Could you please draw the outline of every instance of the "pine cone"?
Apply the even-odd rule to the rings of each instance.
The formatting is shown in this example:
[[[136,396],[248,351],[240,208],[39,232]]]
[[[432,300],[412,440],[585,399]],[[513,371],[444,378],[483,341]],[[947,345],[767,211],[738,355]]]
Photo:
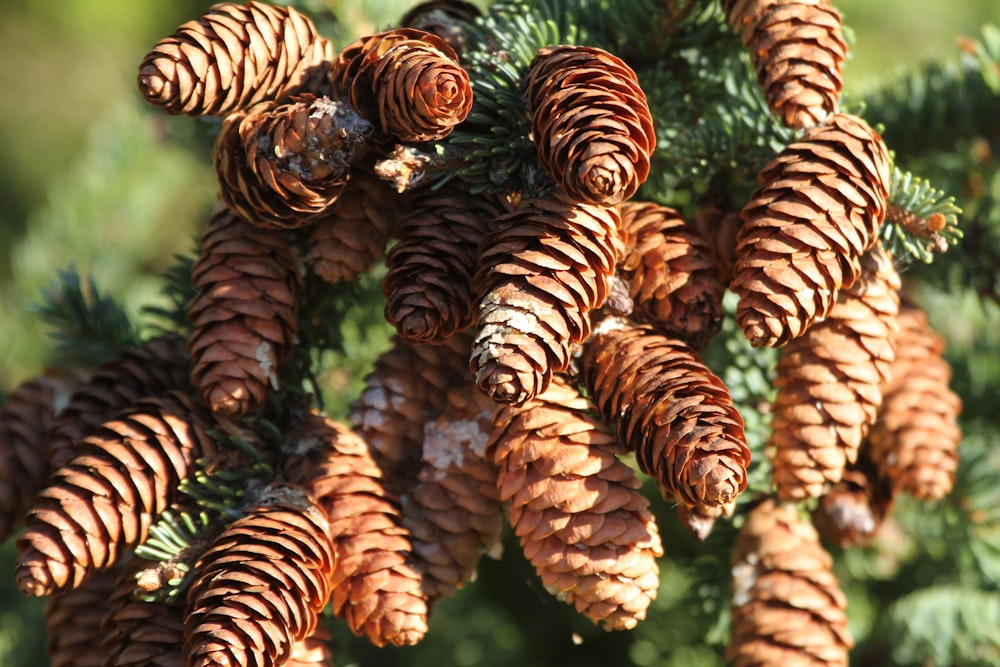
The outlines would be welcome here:
[[[590,415],[593,405],[566,381],[557,375],[546,391],[518,408],[506,406],[499,411],[487,451],[501,468],[498,483],[501,500],[511,502],[510,522],[529,561],[534,565],[545,587],[597,623],[610,630],[632,628],[643,618],[650,603],[656,597],[659,579],[656,558],[663,554],[659,533],[636,473],[616,457],[625,453],[608,427]]]
[[[957,420],[962,408],[961,398],[947,387],[952,375],[948,362],[943,358],[944,340],[930,328],[925,312],[911,302],[906,302],[900,309],[898,317],[899,329],[894,339],[896,356],[890,371],[891,381],[883,387],[883,399],[877,420],[871,430],[869,437],[873,458],[896,492],[905,492],[920,500],[935,500],[943,498],[952,490],[957,464],[957,449],[962,436]]]
[[[773,475],[778,495],[782,500],[798,500],[823,496],[829,485],[839,481],[846,464],[855,461],[863,438],[874,421],[882,401],[881,386],[888,381],[893,357],[892,337],[896,329],[900,282],[889,255],[877,247],[863,257],[865,273],[853,286],[840,292],[836,303],[826,319],[813,325],[806,333],[786,346],[777,366],[775,385],[778,389],[772,412],[771,437]]]
[[[155,519],[173,502],[180,480],[186,478],[196,459],[215,457],[218,446],[205,434],[212,418],[183,394],[170,391],[161,397],[144,399],[121,412],[78,443],[74,459],[54,473],[25,520],[25,529],[16,541],[20,552],[15,577],[23,594],[41,596],[76,588],[90,573],[113,566],[127,550],[144,542]]]
[[[77,588],[51,597],[44,608],[46,628],[46,652],[52,667],[103,667],[106,654],[95,642],[95,637],[100,635],[100,626],[105,615],[109,610],[109,598],[113,590],[118,573],[117,568],[97,573]]]
[[[139,65],[138,86],[146,100],[172,114],[225,116],[235,111],[244,110],[260,101],[279,99],[306,90],[312,90],[322,82],[333,55],[332,45],[319,34],[311,20],[289,7],[275,6],[251,1],[245,5],[218,3],[199,19],[185,23],[173,35],[161,40]]]
[[[301,287],[301,281],[287,241],[283,235],[253,227],[228,210],[222,209],[213,216],[202,239],[202,251],[193,268],[192,283],[197,293],[188,305],[187,314],[193,328],[188,343],[192,360],[190,380],[214,413],[228,417],[238,417],[260,408],[270,387],[277,388],[279,370],[291,353],[297,331],[297,297]]]
[[[860,118],[837,113],[824,125],[806,131],[800,141],[789,145],[760,175],[761,185],[741,212],[744,223],[738,235],[737,258],[731,289],[740,296],[736,318],[753,345],[777,347],[802,334],[814,321],[827,315],[840,288],[851,286],[860,274],[860,256],[874,244],[885,213],[890,174],[887,150],[880,137]]]
[[[795,507],[777,504],[769,498],[752,510],[740,531],[733,553],[732,633],[725,656],[733,667],[754,667],[764,665],[807,665],[819,667],[848,667],[848,650],[854,645],[847,627],[845,609],[847,601],[832,570],[832,558],[822,547],[815,529],[798,515]]]
[[[662,493],[690,506],[720,507],[730,504],[746,487],[750,454],[744,434],[744,424],[723,382],[704,365],[686,343],[658,332],[647,325],[632,324],[620,319],[608,318],[585,346],[581,360],[584,380],[596,404],[607,421],[617,426],[618,437],[625,446],[635,450],[637,462],[642,471],[656,478]]]
[[[752,63],[771,110],[791,128],[807,128],[826,121],[829,115],[836,112],[843,83],[841,69],[847,54],[847,45],[843,38],[841,16],[828,0],[724,0],[723,4],[728,22],[741,35],[743,44],[748,48]]]
[[[585,340],[590,334],[589,312],[602,306],[609,293],[609,280],[621,251],[620,220],[616,209],[574,202],[558,189],[550,195],[524,201],[518,209],[497,219],[497,231],[485,237],[480,246],[478,265],[473,280],[473,293],[483,295],[479,303],[478,328],[470,363],[480,389],[497,402],[520,405],[545,389],[553,373],[564,371],[570,362],[570,347]]]
[[[625,251],[620,267],[629,283],[629,292],[635,305],[634,319],[653,323],[679,336],[700,350],[721,327],[723,285],[707,244],[691,229],[676,210],[653,203],[627,202],[621,205],[622,229]]]
[[[474,22],[482,13],[477,6],[463,0],[425,0],[415,5],[404,14],[399,22],[400,27],[412,28],[431,33],[442,39],[452,47],[460,57],[468,50],[470,40],[468,30]]]
[[[737,234],[742,224],[739,211],[727,211],[709,204],[705,204],[698,207],[691,222],[693,227],[706,242],[722,283],[727,286],[732,282],[736,258]]]
[[[858,460],[845,468],[842,479],[822,497],[812,515],[813,524],[823,538],[841,547],[847,547],[868,544],[890,511],[893,500],[893,491],[887,479],[880,475],[866,447],[862,447]]]
[[[335,557],[329,535],[330,527],[324,512],[307,493],[293,485],[274,483],[265,488],[243,516],[232,523],[218,536],[196,563],[194,577],[188,591],[188,614],[184,624],[184,651],[189,667],[206,667],[220,665],[258,665],[262,667],[277,667],[289,659],[295,643],[311,635],[318,622],[318,616],[329,601]]]
[[[629,199],[648,176],[655,139],[652,117],[645,96],[632,69],[621,59],[599,48],[582,46],[554,46],[540,49],[530,66],[525,85],[525,96],[532,119],[532,133],[542,167],[573,200],[592,204],[613,205]]]
[[[681,502],[677,503],[677,510],[678,518],[691,535],[699,541],[704,541],[709,537],[714,527],[716,520],[722,517],[731,517],[734,511],[736,504],[735,500],[725,505],[719,506],[691,505]]]
[[[333,667],[333,653],[330,645],[331,635],[322,624],[319,624],[311,635],[293,645],[291,655],[282,667]]]

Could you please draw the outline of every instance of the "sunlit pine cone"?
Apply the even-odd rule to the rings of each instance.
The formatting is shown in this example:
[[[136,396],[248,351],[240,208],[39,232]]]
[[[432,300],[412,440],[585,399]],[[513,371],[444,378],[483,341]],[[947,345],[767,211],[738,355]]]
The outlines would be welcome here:
[[[616,425],[619,440],[635,453],[640,469],[655,478],[664,496],[692,506],[720,507],[729,505],[746,487],[750,452],[745,439],[743,421],[722,381],[708,369],[687,343],[659,332],[648,325],[634,324],[619,318],[607,318],[584,347],[581,363],[584,380],[597,406],[608,423]]]
[[[322,619],[311,635],[297,642],[293,645],[291,654],[288,660],[284,663],[283,667],[333,667],[333,652],[330,645],[331,637],[330,632],[323,626]]]
[[[766,665],[808,665],[812,667],[848,667],[848,650],[854,645],[847,627],[846,608],[847,600],[832,570],[832,558],[823,548],[813,526],[800,516],[794,506],[778,504],[769,498],[751,511],[739,533],[732,555],[732,631],[725,657],[733,667],[756,667]]]
[[[532,135],[542,167],[573,200],[592,204],[613,205],[629,199],[649,175],[651,155],[655,147],[655,137],[651,113],[645,96],[632,69],[621,59],[599,48],[583,46],[554,46],[540,49],[531,64],[525,84],[525,96],[532,119]]]
[[[220,209],[213,215],[202,238],[202,250],[193,267],[192,283],[197,293],[187,306],[187,315],[192,327],[188,342],[192,362],[190,372],[192,384],[215,414],[235,418],[259,409],[268,393],[278,387],[278,372],[291,353],[297,333],[297,298],[302,284],[286,237],[276,232],[257,228],[227,209]]]
[[[843,36],[841,16],[829,0],[724,0],[723,4],[728,22],[741,36],[771,110],[791,128],[807,128],[823,122],[838,109],[838,99],[843,86],[842,67],[847,55],[848,48]]]
[[[308,488],[328,516],[335,558],[331,580],[333,613],[346,620],[354,634],[367,636],[374,645],[413,645],[426,635],[429,605],[422,587],[424,576],[415,566],[412,536],[404,525],[398,497],[388,486],[384,472],[374,459],[367,443],[348,427],[324,416],[314,413],[307,416],[301,426],[289,434],[283,446],[286,452],[285,477]]]
[[[245,6],[227,2],[214,5],[201,18],[185,23],[172,35],[160,41],[139,65],[138,86],[146,100],[172,114],[225,116],[264,100],[274,100],[306,90],[313,90],[324,81],[333,52],[330,42],[319,35],[312,21],[292,8],[250,1]]]
[[[109,610],[109,599],[119,573],[116,567],[95,574],[76,588],[51,597],[44,608],[46,639],[46,652],[52,667],[103,667],[106,652],[95,642],[95,637],[100,637],[100,627],[105,615]]]
[[[629,284],[629,291],[635,305],[633,319],[649,322],[676,334],[700,350],[721,327],[723,286],[717,266],[705,241],[690,227],[677,210],[654,203],[629,201],[620,205],[625,253],[619,265]]]
[[[850,288],[841,290],[834,306],[826,318],[816,323],[802,336],[790,342],[783,350],[777,366],[775,384],[777,392],[772,409],[770,451],[777,494],[783,501],[822,497],[830,485],[838,482],[847,464],[855,461],[863,439],[876,418],[882,399],[881,387],[889,380],[894,355],[892,339],[897,329],[900,281],[889,254],[877,247],[863,257],[864,275]]]
[[[407,203],[407,211],[401,220],[398,230],[399,242],[388,252],[382,290],[386,298],[385,317],[401,337],[409,341],[431,343],[440,342],[476,323],[475,297],[472,291],[471,280],[476,266],[478,245],[500,213],[500,209],[487,196],[470,194],[458,188],[446,186],[438,190],[425,189],[416,191]]]
[[[710,536],[716,522],[719,518],[732,516],[736,505],[735,500],[723,506],[690,505],[683,502],[677,503],[677,512],[679,520],[693,537],[699,541],[704,541]]]
[[[738,232],[743,223],[738,211],[725,211],[716,206],[706,204],[698,207],[691,221],[692,226],[706,242],[709,248],[710,254],[718,270],[720,279],[724,285],[728,286],[732,282],[734,268],[736,261],[736,240]]]
[[[868,544],[891,510],[894,494],[888,480],[880,474],[870,457],[867,447],[863,446],[855,463],[849,464],[845,469],[841,480],[822,497],[812,514],[813,524],[823,538],[841,547],[848,547]]]
[[[277,667],[289,659],[294,645],[312,634],[322,610],[329,602],[335,557],[330,536],[330,526],[323,510],[310,495],[297,486],[275,482],[262,489],[243,516],[229,524],[198,559],[187,595],[187,616],[184,623],[184,652],[188,667],[212,667],[224,665],[257,665],[261,667]]]
[[[591,414],[594,406],[563,378],[557,375],[546,391],[519,407],[504,406],[498,413],[487,451],[501,468],[498,483],[501,499],[510,502],[510,522],[528,560],[532,563],[547,589],[608,630],[630,629],[645,617],[649,605],[656,596],[660,578],[656,558],[664,554],[659,533],[636,473],[617,457],[626,453],[609,428]]]
[[[17,539],[18,557],[15,576],[22,594],[41,597],[77,587],[92,572],[111,567],[129,550],[144,542],[154,521],[176,498],[179,481],[186,478],[198,459],[217,457],[217,446],[206,432],[213,423],[209,414],[181,392],[169,392],[160,397],[144,399],[122,411],[77,444],[75,458],[54,473],[25,519],[25,528]]]
[[[222,201],[245,220],[259,227],[279,229],[298,228],[313,222],[327,212],[344,190],[349,177],[350,167],[368,152],[372,126],[344,102],[304,94],[283,105],[265,102],[227,117],[220,130],[213,153]]]
[[[425,0],[415,5],[402,16],[399,22],[400,27],[413,28],[434,34],[450,45],[461,58],[470,46],[469,28],[482,13],[477,6],[464,0]]]
[[[737,235],[737,257],[731,289],[739,295],[737,320],[753,345],[777,347],[802,334],[814,321],[827,315],[840,288],[851,286],[860,274],[860,256],[874,244],[885,214],[890,174],[888,152],[882,140],[861,118],[837,113],[823,125],[806,131],[800,141],[788,145],[760,175],[761,186],[740,213],[745,223]]]
[[[958,417],[962,409],[961,398],[948,387],[953,372],[943,356],[944,340],[930,327],[926,314],[913,302],[903,302],[898,317],[899,329],[894,339],[896,356],[890,371],[891,381],[883,387],[883,400],[877,419],[869,434],[872,456],[884,476],[888,478],[895,492],[904,492],[922,500],[935,500],[943,498],[952,491],[957,465],[957,449],[962,436],[958,423]]]
[[[590,334],[590,311],[601,307],[607,299],[617,257],[622,254],[618,209],[574,202],[567,194],[555,189],[548,195],[526,200],[515,210],[500,217],[495,224],[497,231],[483,237],[472,292],[482,296],[479,301],[478,328],[470,361],[479,388],[497,402],[519,405],[545,390],[553,374],[568,368],[572,346],[584,341]]]

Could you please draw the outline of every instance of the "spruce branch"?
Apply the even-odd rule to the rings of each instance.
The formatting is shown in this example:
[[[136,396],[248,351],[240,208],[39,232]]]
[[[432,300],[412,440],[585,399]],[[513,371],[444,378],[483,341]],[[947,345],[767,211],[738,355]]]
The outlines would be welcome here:
[[[178,599],[185,591],[192,573],[191,566],[213,534],[217,525],[216,517],[205,511],[194,513],[184,510],[176,512],[164,512],[150,529],[150,537],[134,550],[137,557],[155,562],[151,567],[140,570],[136,575],[137,594],[145,601],[172,601]]]
[[[928,263],[938,254],[957,244],[963,235],[958,226],[958,216],[962,211],[956,204],[954,198],[933,187],[930,182],[896,166],[893,170],[886,218],[880,230],[880,237],[884,247],[899,261],[919,260]]]

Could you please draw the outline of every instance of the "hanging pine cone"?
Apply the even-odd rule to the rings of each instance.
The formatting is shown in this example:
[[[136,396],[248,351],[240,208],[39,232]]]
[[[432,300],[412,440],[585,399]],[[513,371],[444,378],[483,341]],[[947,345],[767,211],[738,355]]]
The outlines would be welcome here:
[[[727,286],[732,282],[734,268],[736,261],[736,242],[737,234],[742,224],[739,211],[727,211],[710,204],[703,204],[696,210],[691,222],[693,227],[706,242],[722,283]]]
[[[531,64],[525,84],[525,96],[532,119],[532,133],[542,167],[573,200],[592,204],[613,205],[629,199],[648,176],[655,139],[652,117],[645,96],[632,69],[621,59],[599,48],[582,46],[554,46],[540,49]]]
[[[704,541],[709,537],[714,527],[716,520],[722,517],[731,517],[734,511],[736,504],[735,500],[725,505],[719,506],[691,505],[681,502],[677,504],[677,510],[678,518],[691,535],[699,541]]]
[[[619,318],[607,318],[585,346],[581,360],[584,380],[604,418],[617,426],[618,437],[625,446],[636,452],[636,460],[642,471],[656,478],[662,493],[690,506],[720,507],[729,505],[746,487],[750,452],[745,439],[743,421],[722,381],[705,366],[685,342],[666,336],[647,325],[633,324]]]
[[[851,288],[840,291],[836,303],[827,317],[785,347],[777,366],[775,385],[778,389],[772,410],[771,437],[773,476],[779,497],[785,501],[821,497],[830,485],[839,481],[846,465],[857,460],[858,449],[882,402],[881,386],[888,381],[893,357],[892,337],[896,331],[900,281],[889,255],[877,247],[863,257],[864,274]]]
[[[450,45],[459,56],[463,56],[469,46],[470,38],[468,32],[474,20],[483,14],[477,6],[464,0],[425,0],[411,7],[401,18],[398,24],[402,27],[413,28],[434,34]]]
[[[243,6],[227,2],[214,5],[199,19],[185,23],[172,35],[160,41],[139,65],[138,86],[146,100],[172,114],[225,116],[235,111],[246,109],[259,101],[279,99],[306,90],[313,90],[324,80],[333,52],[331,44],[319,34],[311,20],[289,7],[277,6],[252,1]]]
[[[834,485],[820,500],[812,515],[813,524],[823,538],[841,547],[847,547],[868,544],[890,511],[893,500],[893,491],[887,479],[881,476],[866,447],[862,447],[858,460],[845,468],[841,481]]]
[[[754,667],[766,665],[808,665],[818,667],[848,667],[848,649],[854,645],[847,627],[845,609],[847,601],[832,570],[832,558],[822,547],[815,529],[798,515],[795,507],[777,504],[769,498],[751,511],[739,533],[732,557],[732,634],[726,650],[726,658],[733,667]]]
[[[25,520],[25,528],[16,541],[19,553],[15,575],[22,594],[39,597],[75,588],[92,572],[113,566],[126,551],[144,542],[153,523],[175,498],[179,481],[186,478],[199,458],[215,458],[218,446],[206,434],[212,418],[184,394],[170,391],[161,397],[144,399],[119,413],[77,444],[75,458],[54,473]]]
[[[193,329],[188,341],[191,358],[191,382],[215,414],[236,418],[259,409],[270,389],[278,387],[278,372],[291,353],[297,331],[297,297],[301,287],[301,280],[287,240],[283,235],[254,227],[229,210],[221,209],[213,216],[202,238],[202,252],[193,266],[192,285],[197,291],[186,310]]]
[[[573,202],[566,193],[556,190],[546,196],[526,200],[520,207],[496,220],[497,231],[485,237],[480,246],[478,265],[473,280],[473,293],[483,295],[479,303],[478,328],[470,363],[480,389],[497,402],[519,405],[546,389],[552,374],[568,368],[571,346],[583,342],[590,334],[589,312],[604,304],[617,257],[621,255],[620,220],[617,209]]]
[[[333,653],[330,645],[331,635],[320,622],[311,635],[297,642],[293,645],[291,654],[288,660],[284,663],[283,667],[333,667]]]
[[[760,174],[761,185],[741,212],[744,223],[737,237],[737,259],[731,289],[740,296],[736,318],[753,345],[777,347],[802,334],[816,319],[822,319],[830,311],[839,288],[851,286],[860,274],[859,257],[874,244],[885,213],[890,174],[888,152],[880,137],[859,117],[836,113],[824,125],[805,131],[801,140],[786,147]]]
[[[545,392],[517,408],[504,406],[498,414],[487,450],[500,468],[498,483],[501,500],[510,501],[510,522],[529,561],[534,565],[545,587],[597,623],[610,630],[633,628],[645,616],[648,606],[656,596],[659,579],[656,558],[664,554],[656,524],[635,472],[616,457],[625,453],[609,428],[591,415],[592,404],[558,375]]]
[[[691,229],[676,210],[650,202],[627,202],[621,205],[622,225],[625,252],[619,266],[629,284],[629,293],[635,305],[633,319],[650,322],[679,336],[700,350],[721,327],[722,299],[725,288],[707,245],[697,233]]]
[[[51,667],[100,667],[104,664],[106,653],[95,641],[95,637],[100,636],[100,627],[105,615],[110,610],[109,599],[119,573],[117,568],[97,573],[77,588],[51,597],[44,608],[46,631],[46,653],[50,660]]]
[[[891,381],[883,387],[883,399],[876,423],[872,427],[869,437],[873,458],[896,492],[905,492],[920,500],[935,500],[943,498],[952,490],[957,464],[957,448],[962,436],[957,420],[962,408],[961,398],[947,387],[953,371],[943,357],[944,341],[929,325],[926,314],[913,302],[905,302],[898,315],[899,330],[894,339],[896,356],[890,371]]]

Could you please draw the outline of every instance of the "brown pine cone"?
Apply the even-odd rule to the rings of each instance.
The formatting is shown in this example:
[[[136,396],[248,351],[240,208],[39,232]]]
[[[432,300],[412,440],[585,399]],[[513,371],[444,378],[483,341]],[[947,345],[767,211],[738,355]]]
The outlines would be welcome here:
[[[195,574],[187,594],[188,610],[184,625],[184,653],[189,667],[214,667],[218,665],[257,665],[261,667],[277,667],[289,659],[295,643],[311,635],[318,622],[318,616],[329,601],[335,557],[330,536],[330,526],[324,512],[312,497],[297,486],[275,482],[264,488],[242,517],[233,522],[214,540],[195,565]]]
[[[569,366],[571,346],[583,342],[590,334],[589,311],[601,307],[607,298],[617,257],[622,254],[618,209],[573,202],[567,194],[557,189],[548,195],[523,201],[520,207],[496,220],[496,231],[486,236],[480,244],[478,264],[473,280],[473,293],[483,295],[479,302],[478,329],[470,361],[479,388],[497,402],[519,405],[546,389],[552,374],[563,371]]]
[[[790,128],[807,128],[826,121],[829,115],[837,111],[839,96],[843,85],[842,68],[848,49],[843,37],[841,17],[829,0],[724,0],[723,4],[728,22],[741,36],[771,110]]]
[[[947,387],[953,371],[943,357],[944,341],[929,325],[926,314],[913,302],[905,302],[898,315],[899,330],[894,339],[896,355],[890,371],[891,381],[883,387],[883,402],[869,436],[873,457],[882,473],[890,482],[895,492],[905,492],[920,500],[938,500],[952,491],[957,465],[957,449],[962,436],[957,419],[962,409],[961,398]]]
[[[214,5],[199,19],[185,23],[172,35],[160,41],[139,65],[138,86],[146,100],[172,114],[225,116],[235,111],[246,109],[260,101],[278,99],[306,90],[313,90],[324,80],[333,52],[330,42],[318,34],[313,22],[290,7],[276,6],[252,1],[243,6],[227,2]]]
[[[769,498],[751,511],[739,533],[732,557],[732,632],[725,656],[733,667],[756,667],[766,665],[807,665],[815,667],[848,667],[848,650],[854,645],[848,629],[845,610],[847,601],[832,570],[832,558],[822,547],[815,529],[798,514],[795,506],[781,505]]]
[[[607,426],[591,415],[594,406],[562,377],[557,375],[546,391],[518,408],[507,406],[499,411],[487,451],[501,468],[498,483],[501,501],[510,501],[510,521],[524,552],[547,589],[608,630],[632,628],[645,617],[647,608],[657,594],[659,574],[656,558],[664,554],[655,520],[640,489],[641,483],[634,471],[617,458],[625,453]]]
[[[885,214],[890,174],[888,153],[882,140],[861,118],[837,113],[823,125],[806,131],[801,140],[786,147],[760,175],[761,185],[741,212],[744,223],[737,237],[737,259],[731,289],[740,296],[736,319],[753,345],[777,347],[802,334],[814,321],[827,315],[840,288],[851,286],[860,274],[860,256],[874,244]]]
[[[891,510],[893,499],[893,490],[887,479],[881,476],[870,456],[869,448],[863,446],[856,461],[845,468],[842,479],[822,497],[812,515],[813,524],[823,538],[841,547],[847,547],[868,544]]]
[[[283,667],[333,667],[333,653],[330,646],[331,636],[328,630],[320,622],[311,635],[297,642],[293,645],[291,654],[288,660],[284,663]]]
[[[278,233],[257,228],[226,209],[221,209],[213,216],[202,238],[202,252],[193,266],[192,283],[197,293],[188,305],[187,314],[193,330],[187,342],[192,361],[190,373],[192,384],[216,415],[236,418],[259,409],[270,389],[278,387],[278,372],[290,355],[297,335],[297,297],[301,287],[301,280],[286,237]]]
[[[54,473],[25,520],[25,529],[16,540],[19,554],[15,576],[21,591],[28,596],[43,596],[75,588],[92,572],[113,566],[126,551],[144,542],[155,519],[174,501],[180,480],[185,479],[199,458],[215,458],[218,446],[205,433],[212,423],[210,415],[183,393],[171,391],[160,397],[144,399],[119,413],[77,444],[75,458]]]
[[[900,281],[889,254],[877,247],[863,257],[864,274],[851,288],[840,291],[836,303],[827,317],[785,347],[777,366],[775,384],[777,392],[772,411],[770,448],[772,452],[773,478],[781,500],[798,500],[821,497],[831,484],[838,482],[846,465],[856,460],[862,440],[875,419],[882,400],[881,388],[889,379],[894,356],[892,340],[897,327]]]
[[[621,59],[599,48],[582,46],[554,46],[540,49],[530,66],[525,85],[525,96],[532,119],[532,133],[542,167],[573,200],[592,204],[613,205],[629,199],[648,176],[655,139],[652,117],[645,96],[632,69]]]
[[[461,58],[469,47],[468,29],[482,13],[477,6],[464,0],[425,0],[415,5],[404,14],[398,23],[402,27],[413,28],[434,34],[450,45]]]
[[[386,298],[385,317],[403,339],[415,342],[437,343],[475,324],[474,296],[472,292],[471,281],[476,265],[478,245],[500,213],[500,209],[487,196],[470,194],[458,188],[446,188],[438,190],[418,190],[409,201],[398,230],[399,242],[389,251],[386,261],[387,272],[383,280],[382,291]]]
[[[724,384],[702,363],[688,344],[659,332],[647,325],[634,324],[619,318],[608,318],[602,322],[600,330],[586,343],[581,360],[584,381],[605,419],[616,426],[620,442],[636,452],[637,462],[642,471],[656,478],[662,493],[690,506],[720,507],[729,505],[746,487],[750,453],[744,434],[744,424]]]
[[[714,205],[706,204],[698,207],[691,222],[693,227],[706,242],[722,283],[727,286],[732,282],[736,258],[737,234],[742,224],[739,211],[725,211]]]
[[[94,641],[100,634],[100,627],[105,615],[110,610],[109,599],[119,573],[117,568],[97,573],[77,588],[51,597],[44,607],[46,630],[46,652],[52,667],[102,667],[107,653]]]
[[[698,505],[692,506],[682,502],[677,503],[677,513],[680,521],[693,537],[699,541],[704,541],[709,537],[714,527],[716,520],[722,517],[732,516],[736,505],[735,500],[725,505],[719,506],[712,506]]]
[[[652,323],[684,339],[701,350],[721,327],[723,285],[707,244],[684,220],[676,210],[650,202],[626,202],[620,205],[625,252],[619,266],[629,284],[629,292],[635,306],[633,319]]]

